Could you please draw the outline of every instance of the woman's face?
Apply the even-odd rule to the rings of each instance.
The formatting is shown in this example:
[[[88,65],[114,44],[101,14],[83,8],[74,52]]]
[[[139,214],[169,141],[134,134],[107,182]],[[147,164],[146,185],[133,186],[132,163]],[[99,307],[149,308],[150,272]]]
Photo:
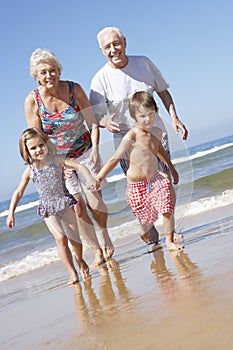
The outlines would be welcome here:
[[[56,87],[59,81],[60,77],[60,73],[56,64],[49,60],[48,61],[44,61],[39,63],[37,66],[37,80],[40,85],[48,89],[54,87]]]

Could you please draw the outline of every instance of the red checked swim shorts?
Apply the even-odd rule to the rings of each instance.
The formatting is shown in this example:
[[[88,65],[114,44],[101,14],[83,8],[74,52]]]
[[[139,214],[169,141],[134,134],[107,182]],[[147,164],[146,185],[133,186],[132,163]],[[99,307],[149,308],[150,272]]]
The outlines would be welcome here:
[[[127,183],[126,198],[135,216],[137,216],[140,222],[145,225],[149,224],[153,224],[158,218],[158,213],[163,214],[168,213],[172,213],[174,210],[174,205],[171,198],[170,187],[170,181],[158,172],[149,180],[132,183]]]

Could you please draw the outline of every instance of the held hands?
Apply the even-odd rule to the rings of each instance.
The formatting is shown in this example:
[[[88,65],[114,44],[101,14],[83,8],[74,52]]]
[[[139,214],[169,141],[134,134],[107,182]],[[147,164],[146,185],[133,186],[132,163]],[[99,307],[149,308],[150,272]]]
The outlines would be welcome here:
[[[87,182],[86,186],[88,190],[93,191],[98,191],[100,186],[100,182],[92,177],[91,175],[89,178],[88,176],[87,180],[86,178]]]

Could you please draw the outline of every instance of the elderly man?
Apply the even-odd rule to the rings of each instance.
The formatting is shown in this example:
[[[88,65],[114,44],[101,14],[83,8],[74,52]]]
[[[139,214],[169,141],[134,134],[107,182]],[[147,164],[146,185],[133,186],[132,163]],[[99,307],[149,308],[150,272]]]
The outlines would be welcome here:
[[[149,58],[142,56],[132,56],[126,54],[126,39],[120,29],[115,27],[106,27],[99,32],[97,37],[101,51],[106,57],[108,61],[95,75],[91,81],[90,92],[90,101],[95,111],[96,116],[99,121],[99,126],[106,128],[114,134],[114,140],[116,149],[125,133],[135,124],[129,114],[128,105],[130,97],[137,91],[145,91],[151,94],[156,92],[162,101],[171,118],[176,133],[181,130],[183,139],[186,140],[188,135],[188,131],[182,122],[178,118],[172,97],[168,90],[169,86],[158,69]],[[158,243],[158,233],[153,225],[148,232],[142,232],[142,239],[147,243]],[[163,131],[163,145],[166,151],[169,153],[168,141],[165,127],[160,117],[157,124]],[[121,161],[121,166],[125,174],[128,167],[128,158],[126,153],[124,157]],[[160,164],[160,170],[168,173],[168,169],[164,164]]]

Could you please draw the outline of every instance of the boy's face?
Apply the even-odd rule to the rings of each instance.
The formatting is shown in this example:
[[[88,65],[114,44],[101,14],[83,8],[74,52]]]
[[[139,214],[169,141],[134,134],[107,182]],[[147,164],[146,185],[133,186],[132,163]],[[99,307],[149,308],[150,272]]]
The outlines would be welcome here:
[[[135,118],[137,122],[137,125],[144,129],[145,130],[151,130],[151,129],[153,126],[156,119],[156,114],[155,110],[142,107],[139,107],[136,112],[135,114]]]

